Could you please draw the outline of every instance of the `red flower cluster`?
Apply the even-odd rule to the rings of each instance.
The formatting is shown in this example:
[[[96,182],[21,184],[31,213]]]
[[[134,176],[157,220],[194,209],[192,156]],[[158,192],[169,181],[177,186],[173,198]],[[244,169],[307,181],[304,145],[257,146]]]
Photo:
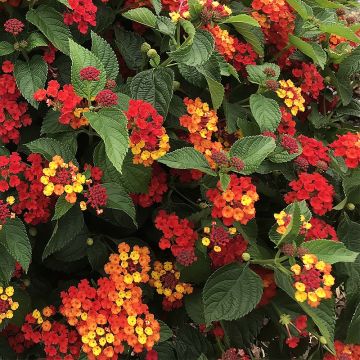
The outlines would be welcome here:
[[[319,96],[321,91],[325,88],[323,78],[318,71],[314,64],[301,63],[301,68],[296,68],[292,70],[292,74],[302,82],[300,86],[303,94],[307,95],[310,101],[312,99],[317,100]]]
[[[170,172],[172,176],[174,176],[178,177],[178,178],[181,183],[186,183],[195,182],[199,180],[203,177],[204,173],[200,172],[202,171],[192,169],[186,170],[174,169],[170,169]]]
[[[281,146],[290,154],[294,154],[298,153],[299,149],[298,143],[297,142],[295,138],[289,135],[285,135],[287,134],[281,136]]]
[[[15,18],[10,18],[12,19],[8,19],[4,24],[4,27],[5,31],[15,36],[19,35],[23,30],[25,26],[23,22]]]
[[[10,323],[6,327],[0,334],[4,336],[7,340],[11,348],[15,353],[20,354],[24,352],[26,348],[27,349],[33,346],[33,342],[25,339],[24,335],[21,331],[21,328],[14,324]]]
[[[293,191],[288,192],[284,197],[287,204],[297,201],[307,200],[312,207],[314,212],[319,215],[323,215],[332,209],[333,205],[334,188],[323,176],[318,173],[310,174],[303,172],[299,174],[298,180],[292,180],[289,184]]]
[[[310,165],[317,167],[323,170],[326,170],[330,161],[327,151],[329,150],[321,141],[302,135],[301,134],[298,138],[302,146],[302,153],[297,159],[297,163],[302,165],[302,167],[306,168]]]
[[[25,322],[21,329],[24,339],[29,343],[37,344],[41,343],[44,347],[44,351],[48,360],[58,360],[62,359],[69,360],[76,360],[80,354],[81,344],[80,338],[76,330],[71,329],[67,326],[51,318],[57,313],[53,307],[45,307],[42,311],[36,310],[25,316]]]
[[[338,239],[336,231],[333,226],[332,226],[328,224],[323,220],[318,218],[311,218],[310,222],[311,226],[311,228],[307,230],[306,234],[305,235],[305,241],[315,240],[320,239],[324,239],[338,241]]]
[[[2,229],[2,225],[3,225],[6,223],[7,219],[11,218],[12,216],[9,208],[9,204],[5,202],[2,200],[0,200],[0,230]]]
[[[307,337],[308,333],[306,330],[308,325],[307,322],[308,320],[306,315],[301,315],[295,318],[294,323],[289,315],[283,314],[280,318],[280,323],[284,325],[286,329],[288,336],[286,340],[286,344],[291,348],[296,348],[300,341],[300,337]]]
[[[338,135],[338,139],[329,145],[334,151],[334,155],[337,156],[343,157],[346,164],[348,168],[352,169],[353,168],[357,168],[360,162],[360,133],[351,133],[349,132],[343,135]]]
[[[57,49],[51,44],[49,44],[44,50],[43,57],[44,61],[48,64],[52,64],[55,60],[56,54]]]
[[[167,179],[167,175],[165,171],[156,163],[153,166],[152,175],[150,183],[147,192],[143,194],[131,194],[132,200],[133,198],[134,203],[144,208],[150,207],[152,205],[156,203],[161,203],[163,196],[168,190]]]
[[[292,114],[287,111],[285,107],[280,107],[282,117],[278,127],[277,130],[279,134],[285,134],[289,135],[294,136],[296,132],[296,123],[293,119]]]
[[[88,186],[88,190],[84,193],[84,197],[87,199],[86,204],[95,209],[97,214],[99,215],[103,212],[102,208],[106,207],[108,197],[106,189],[102,184],[96,184],[92,186],[89,182]],[[84,207],[83,203],[82,206]]]
[[[288,43],[288,35],[292,34],[295,26],[294,23],[295,17],[291,8],[286,2],[285,0],[255,0],[250,4],[255,11],[251,14],[259,23],[268,42],[276,46],[278,50],[283,49]]]
[[[360,345],[352,344],[345,344],[338,340],[335,340],[334,344],[336,353],[336,355],[334,355],[330,353],[326,353],[324,356],[323,360],[356,360],[360,359]]]
[[[193,229],[193,224],[186,219],[180,219],[175,213],[169,214],[162,210],[160,210],[155,219],[155,227],[163,233],[163,235],[158,243],[161,250],[170,249],[172,253],[182,265],[187,266],[197,260],[194,252],[194,246],[198,236],[196,232]]]
[[[69,7],[73,10],[72,11],[68,11],[64,13],[64,23],[67,25],[71,25],[76,22],[78,29],[82,34],[87,34],[89,26],[96,26],[96,19],[97,7],[93,4],[92,0],[68,0]]]
[[[213,218],[221,218],[226,226],[230,226],[237,221],[244,225],[246,225],[249,221],[255,217],[255,209],[254,205],[257,200],[258,202],[259,197],[256,191],[256,187],[252,183],[250,177],[239,177],[232,173],[230,183],[226,191],[222,191],[220,180],[218,183],[216,188],[208,190],[206,194],[209,200],[213,203],[212,214]]]
[[[29,126],[33,121],[27,113],[28,107],[26,102],[18,101],[21,95],[17,87],[15,79],[11,74],[13,71],[13,64],[9,61],[5,61],[2,65],[3,74],[0,74],[0,138],[3,143],[8,143],[12,141],[17,144],[20,136],[19,129],[24,126]]]
[[[46,100],[47,105],[52,107],[60,112],[59,123],[66,125],[70,125],[74,130],[84,125],[88,125],[88,121],[82,114],[90,110],[87,108],[83,108],[82,101],[83,99],[76,94],[72,85],[68,84],[64,85],[62,89],[60,89],[60,84],[55,80],[49,81],[47,89],[39,89],[34,94],[34,99],[37,101],[42,101]]]
[[[167,153],[169,149],[169,138],[163,125],[164,119],[151,104],[141,100],[135,100],[131,99],[129,102],[129,107],[126,113],[128,121],[128,129],[130,129],[130,145],[132,152],[134,155],[134,163],[137,164],[141,163],[148,167],[156,160]]]

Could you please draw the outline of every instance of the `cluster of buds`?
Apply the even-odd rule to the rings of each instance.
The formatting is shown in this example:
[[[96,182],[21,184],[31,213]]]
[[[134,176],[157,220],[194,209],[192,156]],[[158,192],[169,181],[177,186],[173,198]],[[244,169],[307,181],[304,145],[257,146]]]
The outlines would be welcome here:
[[[203,245],[212,249],[217,253],[221,252],[223,247],[227,245],[231,240],[232,236],[238,232],[235,227],[226,228],[221,226],[216,226],[216,222],[212,222],[212,227],[207,227],[209,226],[204,227],[203,231],[205,235],[201,240]]]
[[[229,16],[232,14],[232,10],[227,6],[219,3],[218,1],[208,0],[199,0],[199,2],[202,6],[201,14],[200,15],[202,22],[206,24],[212,22],[219,22],[220,20]]]
[[[224,151],[213,150],[211,154],[211,157],[217,166],[223,170],[233,170],[237,172],[241,172],[244,168],[245,166],[244,161],[237,157],[233,157],[229,158],[227,153]]]
[[[275,217],[278,226],[276,230],[276,232],[277,232],[282,235],[286,233],[289,224],[290,224],[292,217],[292,216],[283,210],[279,213],[275,213],[274,215],[274,219]],[[306,221],[305,217],[304,215],[300,215],[300,220],[302,224],[302,229],[307,230],[311,229],[312,226],[310,222]]]
[[[306,302],[312,307],[317,307],[322,299],[329,299],[332,295],[331,288],[334,284],[335,280],[331,273],[331,265],[319,260],[314,254],[306,254],[301,257],[303,265],[296,264],[291,267],[291,271],[293,272],[293,277],[295,281],[294,286],[296,290],[295,295],[295,299],[299,302]]]
[[[4,320],[13,318],[13,312],[19,308],[19,303],[15,301],[13,301],[12,297],[14,294],[14,288],[11,286],[9,286],[4,289],[4,288],[0,286],[0,325]]]

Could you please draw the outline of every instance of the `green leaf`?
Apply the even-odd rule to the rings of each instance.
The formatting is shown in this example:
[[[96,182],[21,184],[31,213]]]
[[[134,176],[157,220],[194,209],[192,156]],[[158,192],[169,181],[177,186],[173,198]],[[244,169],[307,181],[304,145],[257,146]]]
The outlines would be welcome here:
[[[28,46],[27,44],[26,50],[29,51],[30,51],[38,47],[44,47],[48,45],[47,41],[41,33],[34,32],[30,34],[27,40],[26,39]]]
[[[226,191],[230,182],[230,175],[226,173],[220,172],[219,174],[221,187],[223,191]]]
[[[334,34],[343,37],[348,40],[352,41],[356,43],[360,43],[360,39],[355,33],[353,30],[339,22],[337,23],[328,24],[326,23],[321,23],[319,27],[321,31],[322,31],[329,34]]]
[[[40,135],[51,134],[56,134],[65,132],[69,131],[69,127],[64,125],[59,122],[59,119],[60,113],[51,109],[46,113],[46,114],[42,122]]]
[[[349,78],[351,75],[356,74],[360,72],[360,47],[356,47],[351,53],[340,65],[338,75],[340,79],[347,78]]]
[[[184,47],[168,53],[170,57],[174,60],[179,63],[188,65],[193,66],[201,65],[208,61],[214,49],[215,43],[214,39],[210,32],[203,30],[197,30],[194,36],[192,43],[188,46]]]
[[[90,123],[90,124],[103,140],[105,145],[105,150],[109,159],[118,172],[122,173],[122,165],[129,146],[129,137],[127,127],[127,120],[124,114],[120,110],[112,108],[105,108],[96,113],[92,112],[84,114]]]
[[[162,5],[160,0],[151,0],[151,2],[154,8],[156,14],[159,15],[162,9]]]
[[[248,76],[249,81],[253,83],[265,86],[266,81],[270,79],[271,80],[277,80],[280,74],[280,68],[278,65],[271,63],[265,63],[261,65],[248,65],[247,64],[246,69]],[[275,76],[269,76],[263,71],[268,68],[269,68],[275,71]]]
[[[75,159],[75,154],[72,153],[68,147],[59,141],[51,138],[40,138],[24,145],[33,153],[38,153],[44,156],[48,161],[52,160],[53,156],[59,155],[63,158],[66,163]]]
[[[199,291],[188,295],[184,298],[185,308],[188,315],[193,322],[197,324],[205,324],[204,305],[202,299],[202,295],[201,291]]]
[[[308,249],[311,254],[315,254],[319,259],[331,264],[342,262],[354,262],[360,253],[358,253],[347,249],[343,243],[335,241],[318,239],[318,240],[309,241],[302,244],[302,247]]]
[[[129,19],[129,20],[137,22],[149,27],[154,28],[156,27],[156,17],[149,9],[145,8],[135,8],[137,9],[132,9],[122,14],[125,18]]]
[[[105,68],[106,74],[107,79],[115,80],[117,78],[119,71],[119,67],[116,55],[110,44],[101,37],[92,31],[91,34],[92,41],[92,45],[91,52],[96,55],[96,56],[101,62]]]
[[[349,325],[347,331],[346,343],[353,344],[359,344],[360,342],[360,331],[359,333],[360,325],[360,303],[359,303],[356,308]]]
[[[348,199],[348,203],[349,202],[356,204],[360,204],[360,169],[353,169],[350,174],[349,176],[344,177],[343,182],[343,186],[344,192]]]
[[[84,220],[82,212],[79,206],[73,206],[65,215],[56,222],[52,235],[49,241],[45,247],[42,257],[43,260],[54,253],[62,249],[74,239],[82,230],[84,226]]]
[[[331,1],[327,0],[313,0],[322,8],[324,8],[335,9],[343,7],[343,5],[339,3],[335,3]]]
[[[256,136],[248,136],[244,138],[237,140],[232,146],[230,150],[230,156],[240,158],[244,163],[244,169],[238,173],[245,174],[250,174],[255,172],[265,158],[274,150],[276,145],[274,139],[260,135]]]
[[[158,320],[159,323],[161,327],[160,328],[160,338],[159,343],[166,341],[172,337],[173,335],[173,333],[171,329],[167,324],[160,320]]]
[[[106,81],[106,72],[104,66],[99,59],[90,51],[70,39],[69,41],[70,53],[70,57],[72,62],[71,73],[71,81],[75,91],[78,95],[85,98],[90,99],[97,95],[100,91],[104,89]],[[91,81],[81,80],[80,76],[80,72],[84,67],[92,66],[96,68],[100,71],[99,81]]]
[[[257,27],[260,27],[259,23],[251,16],[244,14],[239,14],[237,15],[231,16],[226,19],[227,20],[222,21],[223,24],[232,23],[230,24],[237,23],[242,23]]]
[[[157,17],[156,28],[157,30],[162,33],[169,36],[174,36],[176,28],[176,27],[175,23],[172,22],[170,18],[163,16],[159,16]],[[156,1],[160,1],[158,0],[153,0]]]
[[[67,55],[69,54],[69,39],[72,39],[72,36],[68,27],[64,24],[63,19],[63,15],[50,6],[46,5],[41,5],[35,9],[32,9],[27,12],[26,19],[38,28],[54,46],[56,48]]]
[[[204,310],[205,314],[206,324],[210,324],[212,321],[227,320],[235,320],[245,315],[254,309],[261,299],[263,288],[262,279],[250,269],[247,265],[241,265],[238,263],[234,263],[225,266],[215,271],[209,278],[204,287],[203,294]]]
[[[336,317],[335,312],[335,308],[333,299],[329,300],[323,300],[317,308],[313,308],[305,302],[301,303],[297,302],[298,304],[305,312],[314,322],[319,329],[322,336],[324,336],[327,342],[327,347],[329,347],[331,351],[334,351],[334,333]],[[287,293],[292,299],[296,301],[294,297],[295,291],[292,285],[292,278],[289,276],[284,274],[278,270],[275,270],[275,279],[277,286]]]
[[[57,220],[61,218],[63,216],[72,208],[74,204],[68,202],[65,198],[65,193],[58,198],[56,203],[55,206],[55,212],[53,217],[52,220]]]
[[[254,94],[250,96],[250,108],[253,115],[256,121],[260,128],[261,132],[268,131],[275,132],[281,120],[281,114],[280,109],[278,104],[275,100],[267,98],[262,95],[258,94]]]
[[[298,147],[298,151],[295,153],[290,153],[286,150],[280,145],[277,146],[272,154],[269,155],[269,160],[275,163],[283,163],[288,162],[294,159],[299,156],[302,152],[302,148],[301,144],[297,141]]]
[[[121,184],[113,183],[106,183],[101,185],[106,188],[106,192],[108,197],[106,207],[112,209],[120,210],[126,213],[133,221],[136,226],[136,213],[134,205],[132,200],[124,188]]]
[[[23,96],[33,107],[38,108],[39,104],[33,97],[34,93],[39,89],[44,87],[47,77],[48,71],[48,67],[42,57],[38,55],[34,55],[28,62],[17,59],[15,63],[14,70],[14,75],[16,80],[17,86]]]
[[[0,56],[3,56],[11,54],[15,51],[14,46],[10,43],[6,41],[0,41]]]
[[[220,107],[223,101],[225,92],[224,87],[221,83],[213,78],[212,74],[211,74],[207,71],[204,69],[198,69],[200,73],[204,75],[207,82],[212,101],[213,108],[216,110]]]
[[[15,260],[8,252],[5,247],[0,244],[0,283],[3,284],[7,284],[10,280],[11,279],[15,269]]]
[[[86,252],[88,259],[89,262],[93,270],[98,271],[102,271],[105,263],[108,261],[108,254],[109,252],[107,247],[105,243],[99,239],[94,239],[94,241],[93,245],[87,247]]]
[[[303,20],[306,20],[310,18],[313,14],[311,7],[304,3],[303,1],[299,0],[286,0],[289,5],[298,13]]]
[[[141,99],[151,103],[162,116],[166,117],[171,99],[173,95],[173,86],[174,74],[171,69],[163,68],[157,68],[143,71],[137,74],[132,80],[130,85],[131,97],[135,99]]]
[[[257,53],[261,56],[264,56],[264,36],[262,32],[259,28],[247,24],[243,24],[235,23],[233,25],[237,32],[241,34],[248,43],[250,43],[256,53]]]
[[[18,217],[14,219],[8,219],[6,223],[3,226],[0,232],[0,243],[15,260],[20,263],[24,270],[27,272],[30,264],[32,251],[30,242],[27,234],[26,229],[23,223]]]
[[[166,165],[171,168],[180,169],[194,169],[199,170],[209,175],[216,176],[216,174],[210,167],[204,155],[199,152],[191,147],[183,147],[185,148],[178,149],[169,153],[158,159],[158,162]]]
[[[303,53],[310,58],[323,69],[324,69],[327,60],[327,56],[325,52],[321,47],[321,46],[315,43],[310,42],[306,42],[298,37],[295,36],[290,34],[289,37],[290,42]]]

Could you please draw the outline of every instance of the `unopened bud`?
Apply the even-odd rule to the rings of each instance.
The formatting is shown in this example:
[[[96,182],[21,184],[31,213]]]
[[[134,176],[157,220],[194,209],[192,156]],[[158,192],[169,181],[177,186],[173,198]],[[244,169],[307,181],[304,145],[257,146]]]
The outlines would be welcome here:
[[[242,254],[242,259],[246,262],[250,260],[251,259],[251,255],[249,253],[245,252]]]
[[[348,203],[346,206],[346,207],[349,211],[353,211],[355,209],[355,205],[352,203]]]
[[[268,89],[272,91],[274,91],[278,90],[279,86],[278,82],[274,80],[267,80],[265,83]]]
[[[151,59],[155,58],[157,55],[157,51],[154,49],[149,49],[147,52],[147,56]]]
[[[173,90],[175,91],[179,89],[180,87],[180,82],[176,81],[173,81]]]
[[[319,339],[319,342],[324,345],[327,344],[327,341],[325,337],[323,336],[322,335]]]
[[[300,258],[301,257],[309,253],[309,250],[308,249],[303,247],[299,247],[297,250],[297,254]]]
[[[269,77],[275,77],[276,73],[274,69],[270,67],[267,67],[263,70],[264,74],[265,74]]]
[[[95,241],[91,238],[88,238],[86,242],[88,246],[92,246],[94,242]]]
[[[292,244],[285,244],[281,247],[281,251],[287,256],[294,256],[296,253],[296,247]]]
[[[151,49],[151,45],[146,42],[144,42],[141,46],[141,52],[146,53]]]

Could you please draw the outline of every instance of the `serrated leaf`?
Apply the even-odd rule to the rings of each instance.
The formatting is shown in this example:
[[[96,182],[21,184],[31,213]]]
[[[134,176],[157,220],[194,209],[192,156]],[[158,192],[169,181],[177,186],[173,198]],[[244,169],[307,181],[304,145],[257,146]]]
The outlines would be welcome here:
[[[212,75],[207,71],[203,69],[199,69],[199,72],[203,74],[207,82],[212,101],[212,107],[216,110],[220,107],[223,101],[225,92],[224,86],[221,83],[214,79]]]
[[[5,247],[0,244],[0,283],[5,284],[7,284],[10,280],[13,274],[15,269],[15,265],[16,261],[15,260],[8,252]]]
[[[160,338],[159,343],[166,341],[172,337],[173,335],[173,333],[171,329],[167,324],[160,320],[158,320],[159,323],[161,327],[160,328]]]
[[[338,75],[340,79],[347,78],[349,78],[351,75],[356,74],[360,72],[360,47],[356,47],[351,53],[340,65]]]
[[[131,97],[135,99],[142,99],[152,104],[163,117],[166,117],[171,99],[173,95],[173,86],[174,74],[171,69],[163,68],[157,68],[143,71],[137,74],[132,80],[130,85]]]
[[[42,257],[43,260],[52,254],[62,249],[78,235],[82,230],[84,226],[84,220],[82,212],[79,206],[73,206],[65,215],[56,222],[52,235],[49,241],[45,247]]]
[[[39,89],[44,87],[47,77],[48,71],[48,67],[46,63],[41,56],[35,55],[28,61],[23,61],[19,59],[16,60],[14,68],[14,76],[16,80],[17,86],[23,96],[33,107],[38,108],[39,104],[33,97],[34,93]]]
[[[334,351],[334,333],[336,317],[335,312],[335,308],[333,299],[329,300],[323,300],[317,308],[313,308],[305,302],[301,303],[297,302],[298,304],[305,312],[314,322],[319,329],[322,336],[324,336],[331,351]],[[278,287],[279,287],[284,291],[294,300],[294,296],[295,292],[292,283],[292,278],[289,276],[284,274],[278,270],[275,270],[275,280]]]
[[[97,95],[100,91],[104,89],[106,81],[106,72],[104,66],[99,59],[90,51],[70,39],[69,41],[70,57],[72,62],[71,71],[71,81],[75,91],[78,95],[85,98],[90,99]],[[84,67],[92,66],[96,68],[100,71],[99,81],[85,81],[81,80],[80,76],[80,72]]]
[[[278,104],[275,100],[267,98],[265,96],[258,94],[254,94],[250,96],[250,108],[253,115],[261,131],[261,132],[268,131],[275,132],[281,120],[281,112]]]
[[[219,174],[221,187],[223,191],[226,191],[230,182],[231,179],[229,174],[221,172]]]
[[[360,325],[360,303],[359,303],[356,308],[354,313],[351,319],[350,323],[348,327],[347,332],[346,342],[350,344],[359,344],[360,342],[360,331],[359,333]]]
[[[355,33],[352,29],[339,22],[337,23],[328,24],[326,23],[321,23],[319,27],[321,31],[322,31],[329,34],[334,34],[356,43],[360,43],[360,39]]]
[[[309,253],[314,254],[320,259],[328,263],[332,264],[340,262],[353,262],[358,258],[359,253],[347,249],[343,243],[335,241],[329,240],[317,239],[319,240],[308,241],[303,243],[301,246],[309,250]]]
[[[232,23],[230,24],[237,23],[242,23],[250,25],[256,27],[260,27],[259,23],[251,16],[244,14],[240,14],[232,16],[231,16],[226,19],[223,21],[222,22],[223,24]]]
[[[303,20],[306,20],[310,18],[313,14],[311,7],[304,3],[303,1],[299,0],[286,0],[289,5],[298,13]]]
[[[120,174],[122,171],[122,165],[129,146],[129,137],[127,127],[127,120],[122,111],[112,108],[105,108],[96,113],[92,112],[85,113],[85,115],[91,125],[104,141],[106,154],[113,165]]]
[[[101,185],[105,188],[108,197],[106,205],[106,208],[120,210],[126,213],[133,221],[136,226],[136,213],[134,205],[132,199],[121,184],[113,183],[106,183]]]
[[[325,52],[321,47],[321,46],[315,43],[309,42],[307,42],[301,39],[300,38],[290,34],[289,37],[290,43],[292,44],[303,53],[310,58],[323,69],[324,69],[327,60],[327,56]]]
[[[156,27],[156,17],[149,9],[145,8],[135,8],[137,9],[132,9],[122,14],[124,17],[128,19],[142,24],[149,27],[154,28]]]
[[[171,168],[180,169],[194,169],[199,170],[209,175],[216,176],[216,174],[210,167],[204,155],[199,152],[191,147],[183,147],[185,148],[178,149],[165,155],[157,161],[166,165]]]
[[[55,47],[67,55],[69,54],[69,39],[72,39],[72,36],[68,27],[64,24],[63,19],[63,15],[58,12],[50,6],[46,5],[41,5],[35,9],[32,9],[27,12],[26,17],[27,20],[38,28]]]
[[[247,265],[241,265],[238,263],[234,263],[225,266],[215,271],[209,278],[204,287],[203,294],[204,309],[206,324],[210,324],[212,321],[227,320],[235,320],[245,315],[255,308],[259,301],[262,295],[263,289],[262,281],[259,276],[249,269]]]
[[[63,158],[65,162],[68,162],[74,160],[75,156],[66,145],[57,140],[50,138],[40,138],[24,145],[33,153],[38,153],[44,156],[48,161],[52,160],[53,156],[59,155]]]
[[[201,291],[199,291],[188,295],[184,298],[185,308],[187,313],[191,320],[197,324],[205,324],[204,305],[202,299],[202,295]]]
[[[55,134],[60,133],[67,132],[69,131],[69,127],[64,125],[59,122],[59,119],[60,113],[51,109],[46,113],[46,114],[42,122],[40,135],[51,134]]]
[[[92,43],[92,47],[91,49],[92,53],[96,55],[103,65],[105,69],[107,79],[115,80],[117,78],[119,71],[119,67],[116,55],[109,43],[101,37],[92,31],[91,33]]]
[[[201,65],[208,61],[210,57],[214,50],[215,42],[213,37],[210,32],[203,30],[197,30],[192,41],[190,45],[176,50],[168,53],[170,58],[171,58],[177,62],[183,64],[193,66]]]
[[[14,219],[8,219],[1,229],[0,234],[0,243],[15,260],[20,263],[23,269],[27,272],[30,264],[32,251],[30,242],[27,234],[26,229],[23,223],[18,217]]]
[[[247,24],[243,24],[235,23],[233,25],[237,32],[241,34],[248,43],[253,47],[254,51],[260,55],[260,56],[264,56],[264,36],[262,32],[259,28]]]
[[[108,254],[109,252],[107,247],[105,243],[99,239],[94,239],[94,241],[93,245],[87,247],[86,253],[88,258],[88,260],[93,270],[98,271],[98,270],[102,271],[105,263],[107,262],[108,258]]]
[[[261,65],[248,65],[247,64],[246,69],[248,76],[249,81],[253,83],[261,85],[265,85],[265,82],[270,79],[273,80],[277,80],[280,74],[280,68],[278,65],[271,63],[265,63]],[[269,76],[263,71],[268,68],[274,70],[275,75],[273,76]]]
[[[160,0],[151,0],[151,2],[154,8],[156,14],[159,15],[162,9],[162,5]]]
[[[11,54],[15,51],[14,46],[10,43],[6,41],[0,41],[0,56],[3,56]]]
[[[42,34],[35,32],[34,32],[30,34],[27,40],[26,39],[28,46],[27,44],[26,50],[29,51],[30,51],[38,47],[44,47],[48,45],[47,41],[46,40]]]
[[[170,18],[163,16],[159,16],[157,17],[156,28],[157,30],[162,33],[169,36],[173,36],[175,33],[176,27],[175,23],[172,22]],[[159,0],[155,0],[153,1],[157,1]]]
[[[268,155],[275,149],[276,145],[274,139],[260,135],[256,136],[248,136],[244,138],[237,140],[233,145],[230,150],[230,156],[240,158],[244,163],[244,169],[238,173],[245,174],[250,174],[256,171],[257,168]]]
[[[300,143],[298,142],[297,141],[298,147],[298,151],[295,153],[290,153],[281,146],[277,146],[274,151],[274,152],[269,155],[268,159],[273,162],[276,163],[283,163],[288,162],[294,159],[300,155],[301,155],[302,151],[302,147]]]
[[[57,220],[59,219],[67,213],[74,204],[68,202],[65,198],[65,193],[58,198],[56,203],[55,206],[55,211],[52,220]]]

